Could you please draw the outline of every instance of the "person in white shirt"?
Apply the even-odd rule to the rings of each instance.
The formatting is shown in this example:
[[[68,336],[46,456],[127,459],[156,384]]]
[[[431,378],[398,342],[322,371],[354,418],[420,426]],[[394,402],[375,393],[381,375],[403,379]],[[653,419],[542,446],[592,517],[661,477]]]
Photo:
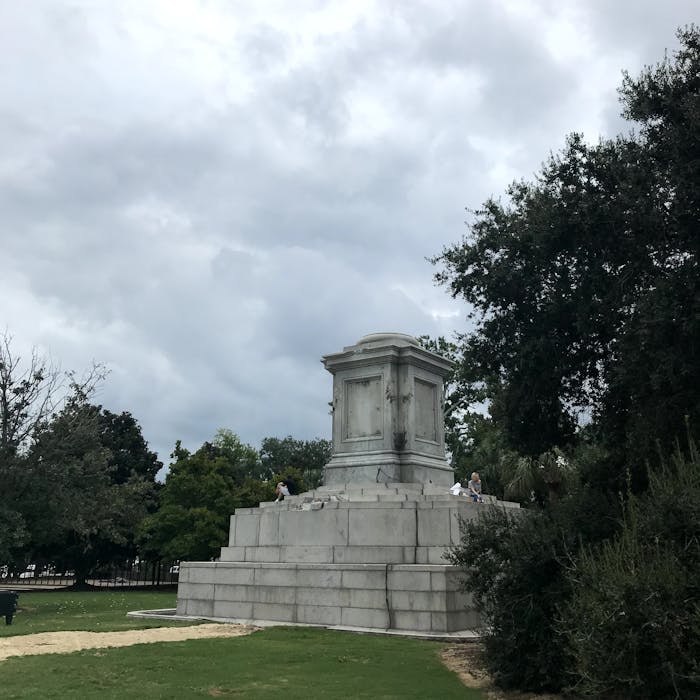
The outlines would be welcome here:
[[[287,486],[284,482],[279,482],[276,487],[276,493],[277,497],[275,501],[276,502],[283,500],[285,496],[289,496],[290,492]]]

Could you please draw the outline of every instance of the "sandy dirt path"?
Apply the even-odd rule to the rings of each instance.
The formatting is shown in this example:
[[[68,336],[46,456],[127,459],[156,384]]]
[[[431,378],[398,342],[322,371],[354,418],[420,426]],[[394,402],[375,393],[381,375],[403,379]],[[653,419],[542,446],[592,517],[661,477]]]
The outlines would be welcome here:
[[[483,663],[480,658],[481,649],[479,644],[471,643],[463,643],[445,648],[440,654],[443,664],[450,670],[456,673],[465,686],[481,690],[488,700],[563,700],[562,696],[551,694],[522,693],[515,691],[505,691],[495,687],[483,667]]]
[[[41,633],[0,638],[0,661],[15,656],[57,653],[68,653],[85,649],[128,646],[136,644],[219,637],[235,637],[249,634],[260,628],[247,625],[225,624],[213,623],[182,627],[167,627],[109,632],[66,631]]]

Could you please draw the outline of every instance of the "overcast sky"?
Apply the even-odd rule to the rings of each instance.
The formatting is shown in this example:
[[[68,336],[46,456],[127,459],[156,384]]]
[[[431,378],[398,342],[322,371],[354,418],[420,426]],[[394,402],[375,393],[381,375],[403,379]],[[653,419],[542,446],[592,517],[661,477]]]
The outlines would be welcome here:
[[[83,370],[96,359],[112,371],[95,400],[114,412],[129,410],[141,424],[145,437],[166,463],[177,438],[192,450],[226,426],[257,448],[263,436],[330,437],[331,379],[318,360],[373,331],[437,335],[465,329],[465,308],[433,284],[434,268],[425,260],[464,235],[465,207],[477,208],[489,195],[501,195],[512,179],[531,178],[550,151],[561,149],[566,133],[581,131],[591,142],[629,129],[620,119],[616,92],[624,68],[635,74],[677,46],[675,28],[698,20],[698,0],[346,1],[33,0],[21,3],[0,0],[0,213],[0,327],[12,334],[15,352],[26,355],[34,346],[67,369]]]

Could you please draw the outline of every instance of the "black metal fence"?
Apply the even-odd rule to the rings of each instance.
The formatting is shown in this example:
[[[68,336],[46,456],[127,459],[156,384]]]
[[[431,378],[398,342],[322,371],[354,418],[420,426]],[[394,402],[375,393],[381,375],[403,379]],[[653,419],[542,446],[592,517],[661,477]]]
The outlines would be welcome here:
[[[168,586],[178,584],[179,562],[166,562],[160,561],[150,562],[138,560],[124,562],[120,565],[113,564],[97,567],[85,576],[84,583],[95,588],[119,588]],[[74,571],[58,571],[54,566],[48,565],[29,564],[24,570],[12,570],[8,565],[0,565],[0,587],[12,586],[52,588],[70,587],[78,582]]]

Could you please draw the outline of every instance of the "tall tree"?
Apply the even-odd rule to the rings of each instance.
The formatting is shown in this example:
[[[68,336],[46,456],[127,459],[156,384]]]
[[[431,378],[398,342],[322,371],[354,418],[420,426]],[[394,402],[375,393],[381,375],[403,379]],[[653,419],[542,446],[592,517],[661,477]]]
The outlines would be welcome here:
[[[684,416],[688,416],[695,432],[700,426],[700,277],[698,273],[700,164],[700,35],[696,27],[680,31],[681,50],[635,80],[626,75],[621,92],[625,115],[638,124],[640,133],[588,145],[579,134],[570,136],[563,151],[549,159],[534,182],[518,182],[509,187],[507,203],[490,199],[474,214],[468,235],[434,260],[442,266],[435,279],[470,304],[476,330],[459,338],[463,357],[460,378],[467,393],[485,389],[491,401],[491,414],[502,431],[507,446],[531,457],[572,442],[580,422],[591,421],[598,437],[609,450],[612,477],[617,478],[624,463],[632,469],[636,482],[644,482],[644,463],[659,442],[670,443],[683,429]]]
[[[304,480],[308,487],[313,488],[321,483],[323,474],[323,468],[331,458],[331,444],[328,440],[317,438],[313,440],[299,440],[288,436],[282,439],[274,437],[267,437],[262,440],[260,451],[260,457],[263,469],[263,478],[269,479],[275,473],[282,474],[290,467],[299,470],[303,476]]]
[[[83,396],[71,400],[51,421],[36,433],[25,459],[25,486],[19,506],[30,533],[30,553],[46,560],[59,560],[76,571],[77,584],[84,583],[86,575],[97,564],[109,562],[132,538],[136,527],[146,515],[153,488],[153,482],[134,474],[124,481],[115,480],[116,467],[112,462],[112,452],[103,443],[99,409],[87,403]]]
[[[178,441],[172,455],[174,459],[161,492],[159,509],[145,520],[142,529],[142,549],[146,555],[177,559],[208,560],[218,555],[220,547],[227,541],[230,514],[240,505],[239,490],[245,483],[247,477],[259,470],[258,454],[253,448],[244,444],[232,431],[220,430],[213,443],[205,442],[194,454],[184,449]]]
[[[70,398],[79,395],[87,398],[106,375],[106,369],[98,363],[80,379],[74,372],[62,372],[34,348],[28,361],[24,363],[22,357],[13,352],[11,336],[6,332],[0,335],[0,460],[15,455],[28,445],[36,431]]]
[[[140,425],[130,412],[124,411],[118,415],[100,406],[96,406],[101,445],[110,451],[110,465],[113,469],[112,477],[113,483],[125,483],[133,475],[153,483],[158,472],[163,466],[159,460],[156,453],[150,450],[146,441],[143,436]]]
[[[26,361],[12,349],[12,337],[6,332],[0,335],[0,485],[0,561],[11,561],[29,541],[31,522],[26,519],[26,513],[22,506],[30,489],[41,484],[33,484],[27,466],[27,456],[39,434],[68,403],[85,400],[106,374],[104,367],[96,365],[80,379],[74,372],[62,372],[35,350]]]

